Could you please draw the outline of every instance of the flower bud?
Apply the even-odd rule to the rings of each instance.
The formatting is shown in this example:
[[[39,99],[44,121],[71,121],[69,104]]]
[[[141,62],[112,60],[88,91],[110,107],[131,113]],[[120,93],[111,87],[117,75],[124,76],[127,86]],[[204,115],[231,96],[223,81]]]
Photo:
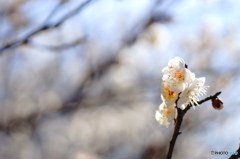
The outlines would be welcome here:
[[[212,99],[212,105],[214,109],[221,110],[223,107],[223,103],[221,99],[219,98],[214,98],[216,99]]]

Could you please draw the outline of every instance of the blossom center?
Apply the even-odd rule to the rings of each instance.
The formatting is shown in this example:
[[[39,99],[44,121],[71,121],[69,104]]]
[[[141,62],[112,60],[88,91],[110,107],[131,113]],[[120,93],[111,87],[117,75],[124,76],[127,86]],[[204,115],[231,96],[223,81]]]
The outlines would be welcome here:
[[[170,101],[174,100],[177,94],[176,92],[172,91],[167,88],[164,89],[166,90],[162,93],[166,96],[167,96],[167,97]]]
[[[170,110],[166,110],[165,109],[164,114],[169,114],[173,111]]]
[[[183,81],[184,79],[184,73],[180,72],[176,72],[174,76],[178,81]]]
[[[170,96],[175,97],[176,95],[176,93],[172,91],[168,90],[169,97]]]

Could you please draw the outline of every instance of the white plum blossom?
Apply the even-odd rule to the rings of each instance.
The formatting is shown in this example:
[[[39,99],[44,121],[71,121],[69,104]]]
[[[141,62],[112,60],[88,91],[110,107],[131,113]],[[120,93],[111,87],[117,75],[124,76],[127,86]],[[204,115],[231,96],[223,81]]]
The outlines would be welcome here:
[[[163,79],[161,93],[162,93],[161,97],[164,102],[168,105],[173,105],[176,101],[179,98],[177,106],[183,109],[190,103],[194,106],[197,102],[199,96],[205,94],[206,94],[206,88],[207,87],[203,86],[205,82],[205,78],[204,77],[200,78],[195,78],[195,74],[193,73],[188,69],[186,67],[184,60],[178,57],[174,57],[176,58],[169,60],[168,65],[167,67],[163,68],[162,72],[163,74]]]
[[[163,81],[170,80],[174,81],[175,82],[180,82],[184,81],[185,69],[185,62],[183,61],[184,60],[178,57],[174,57],[176,58],[172,59],[168,62],[168,66],[166,66],[166,67],[162,69],[163,79],[162,77]]]
[[[161,97],[163,101],[164,102],[168,105],[173,105],[177,99],[178,97],[178,93],[174,91],[172,91],[171,87],[173,84],[171,81],[167,82],[163,81],[162,84],[161,89],[161,93],[162,91]]]
[[[162,69],[163,78],[162,79],[170,90],[176,92],[177,94],[181,92],[187,87],[189,83],[191,83],[193,78],[195,78],[195,74],[190,71],[189,69],[185,68],[185,64],[184,60],[178,57],[174,57],[176,58],[172,59],[168,62],[168,66]]]
[[[188,85],[190,86],[186,88],[180,95],[180,97],[178,101],[178,104],[182,110],[186,108],[186,107],[189,103],[195,108],[194,104],[198,105],[197,101],[199,100],[198,97],[202,95],[206,94],[207,90],[206,91],[207,87],[205,86],[203,86],[205,82],[205,78],[203,77],[199,78],[196,78],[193,82]]]
[[[187,66],[184,61],[184,60],[179,57],[175,57],[174,59],[169,60],[168,65],[162,69],[162,73],[163,75],[162,79],[161,92],[161,98],[163,102],[159,107],[159,110],[156,112],[155,117],[156,119],[162,126],[169,127],[171,123],[175,116],[175,111],[176,111],[174,107],[177,107],[183,110],[185,109],[188,104],[191,104],[194,108],[194,105],[198,105],[197,101],[199,96],[206,94],[206,86],[204,86],[205,81],[205,77],[197,78],[196,78],[194,73],[193,73],[187,68],[185,67]]]
[[[174,107],[175,106],[167,106],[166,103],[163,102],[159,107],[159,111],[158,109],[155,114],[155,118],[159,123],[161,126],[169,128],[168,127],[170,126],[176,115],[176,111]]]

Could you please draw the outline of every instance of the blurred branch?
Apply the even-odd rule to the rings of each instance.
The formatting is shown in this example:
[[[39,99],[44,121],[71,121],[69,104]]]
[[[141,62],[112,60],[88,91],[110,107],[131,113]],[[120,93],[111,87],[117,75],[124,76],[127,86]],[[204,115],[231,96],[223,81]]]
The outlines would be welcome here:
[[[98,78],[104,77],[103,76],[111,66],[118,63],[118,54],[116,53],[115,52],[114,56],[105,61],[106,62],[97,67],[97,71],[96,69],[91,69],[86,77],[84,81],[79,87],[74,95],[67,101],[64,103],[60,112],[65,113],[71,112],[77,108],[80,104],[85,96],[83,90],[89,82],[90,81],[92,81],[95,74],[98,74],[99,76]],[[152,17],[155,16],[152,12],[147,20],[143,22],[143,27],[141,28],[136,32],[135,32],[132,30],[128,31],[130,32],[125,34],[126,38],[124,38],[122,48],[123,48],[132,44],[137,40],[137,38],[143,30],[144,30],[151,25],[150,24],[154,23],[156,21],[152,21]],[[140,24],[136,24],[135,27],[132,28],[135,29],[140,26],[142,26]],[[157,0],[156,4],[159,3]],[[120,50],[116,51],[119,52],[120,52]],[[68,104],[71,103],[73,104]]]
[[[170,142],[168,153],[166,159],[171,159],[176,140],[177,140],[178,135],[179,135],[182,133],[178,130],[180,130],[183,119],[183,118],[186,113],[192,106],[191,104],[187,104],[189,105],[183,110],[181,110],[181,109],[177,107],[177,117],[175,126],[174,131],[172,138]],[[212,96],[210,96],[202,100],[197,102],[199,105],[209,100],[211,100],[217,98],[217,96],[221,94],[221,92],[218,92],[216,93]],[[177,106],[178,99],[176,100],[176,104]],[[179,98],[179,95],[178,96]]]
[[[10,134],[12,132],[16,131],[20,131],[26,128],[26,126],[32,129],[34,129],[36,125],[37,120],[39,117],[40,116],[36,113],[34,113],[30,115],[25,118],[20,118],[22,117],[15,119],[13,119],[5,123],[0,123],[0,131],[2,131],[6,133],[6,134]]]
[[[118,63],[118,52],[120,52],[120,49],[126,46],[130,45],[137,40],[137,38],[141,32],[147,28],[151,23],[155,22],[151,20],[153,15],[151,12],[146,20],[141,21],[141,23],[134,24],[132,28],[136,30],[136,26],[139,29],[133,33],[131,29],[124,35],[125,37],[119,50],[116,50],[116,53],[111,54],[115,56],[112,56],[96,67],[92,68],[90,66],[90,68],[82,83],[80,84],[79,85],[75,92],[71,95],[69,99],[63,102],[63,103],[54,113],[60,113],[67,114],[72,112],[79,108],[80,105],[86,95],[86,93],[84,89],[91,84],[94,80],[95,75],[97,74],[99,79],[104,76],[107,71],[114,65]],[[39,29],[27,36],[22,40],[16,42],[2,48],[0,51],[12,47],[16,47],[24,43],[29,42],[29,38],[33,35],[43,30],[59,26],[62,23],[68,18],[73,15],[79,10],[81,9],[88,4],[94,0],[88,0],[82,4],[73,11],[62,18],[59,22],[52,26],[45,25]],[[16,118],[9,122],[18,123],[17,121],[21,121],[25,123],[31,122],[30,121],[28,117],[23,118],[20,119]],[[4,124],[0,123],[0,131],[4,131],[9,128],[7,127],[8,123]],[[37,122],[37,118],[46,115],[51,114],[53,113],[46,112],[45,113],[33,116],[36,118],[33,121]],[[30,125],[34,125],[35,124],[29,123]]]
[[[173,21],[173,17],[169,14],[164,12],[159,12],[161,13],[157,13],[153,14],[153,15],[149,21],[149,24],[147,25],[151,25],[153,23],[169,23]]]
[[[232,154],[229,159],[236,159],[240,158],[240,143],[239,146],[238,150],[235,151],[239,154],[236,155]]]
[[[48,22],[55,14],[62,5],[62,4],[66,3],[63,1],[62,0],[59,4],[54,7],[54,8],[47,17],[43,23],[44,24]]]
[[[61,25],[66,20],[76,14],[85,7],[91,2],[94,0],[88,0],[83,3],[82,3],[76,8],[68,13],[64,16],[56,23],[52,25],[46,24],[46,22],[41,26],[28,34],[23,38],[10,43],[5,45],[0,48],[0,54],[5,50],[10,48],[14,48],[19,46],[23,44],[27,44],[29,43],[29,39],[34,35],[42,31],[57,27]],[[52,14],[54,14],[56,10],[57,7],[58,9],[58,5],[50,14],[47,19],[52,17]]]
[[[85,77],[84,81],[81,84],[77,90],[73,95],[71,98],[70,98],[64,103],[59,111],[59,112],[64,113],[68,113],[72,112],[77,109],[80,104],[85,96],[85,94],[83,91],[85,87],[89,85],[91,81],[93,81],[95,74],[98,74],[99,76],[98,78],[104,77],[102,76],[106,74],[105,73],[109,70],[109,68],[115,64],[117,64],[117,57],[116,57],[108,59],[108,60],[104,63],[100,65],[96,69],[92,68]]]
[[[84,36],[80,38],[68,43],[66,43],[59,45],[46,45],[38,43],[31,41],[28,43],[36,47],[45,49],[54,50],[60,50],[65,49],[76,46],[77,45],[80,43],[85,42],[87,40],[87,36]]]
[[[0,11],[0,16],[6,16],[4,15],[9,14],[15,10],[18,10],[16,9],[20,7],[18,6],[20,6],[26,2],[28,1],[26,0],[20,0],[16,1],[13,1],[6,6],[2,5],[4,6],[1,6]]]

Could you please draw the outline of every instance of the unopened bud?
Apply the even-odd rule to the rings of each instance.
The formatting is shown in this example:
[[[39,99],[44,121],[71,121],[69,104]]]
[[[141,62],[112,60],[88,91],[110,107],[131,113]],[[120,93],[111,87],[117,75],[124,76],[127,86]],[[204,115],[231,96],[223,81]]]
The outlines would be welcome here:
[[[223,107],[223,103],[221,99],[219,98],[214,98],[216,99],[212,99],[212,105],[214,109],[221,110]]]

